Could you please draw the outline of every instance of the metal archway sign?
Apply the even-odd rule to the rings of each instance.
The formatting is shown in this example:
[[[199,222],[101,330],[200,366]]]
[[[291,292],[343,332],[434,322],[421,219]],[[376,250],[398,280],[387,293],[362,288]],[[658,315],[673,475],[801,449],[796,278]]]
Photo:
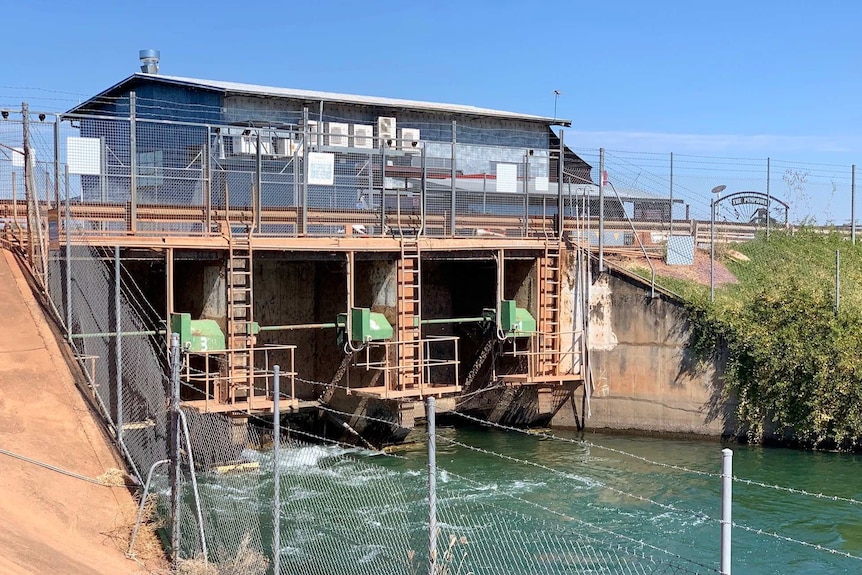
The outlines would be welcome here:
[[[714,207],[717,211],[716,216],[727,221],[729,220],[757,225],[776,224],[788,226],[789,206],[786,202],[765,193],[756,191],[738,191],[715,200]],[[722,210],[720,206],[727,206]]]

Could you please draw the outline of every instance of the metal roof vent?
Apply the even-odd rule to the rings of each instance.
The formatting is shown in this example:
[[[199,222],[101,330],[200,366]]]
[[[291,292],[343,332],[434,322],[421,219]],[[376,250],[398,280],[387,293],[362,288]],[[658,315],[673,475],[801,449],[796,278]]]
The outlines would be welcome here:
[[[139,51],[139,57],[141,64],[141,72],[149,74],[158,74],[159,70],[160,52],[157,50],[148,49]]]

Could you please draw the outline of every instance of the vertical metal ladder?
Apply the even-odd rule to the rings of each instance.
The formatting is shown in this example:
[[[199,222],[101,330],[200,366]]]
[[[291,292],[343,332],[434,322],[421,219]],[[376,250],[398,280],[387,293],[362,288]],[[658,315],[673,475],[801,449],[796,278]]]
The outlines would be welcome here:
[[[544,255],[539,262],[539,320],[538,325],[539,337],[536,361],[536,376],[550,376],[557,375],[560,362],[561,328],[561,315],[560,311],[561,293],[561,244],[559,239],[547,239],[545,245]]]
[[[227,369],[229,388],[224,399],[233,402],[246,399],[253,394],[253,351],[255,339],[253,332],[253,291],[252,250],[250,242],[250,235],[235,236],[231,230],[228,236],[229,243],[227,317],[228,344]]]
[[[421,328],[421,255],[417,239],[402,237],[400,257],[397,266],[397,342],[397,352],[396,356],[398,380],[395,384],[397,390],[421,389],[423,382]]]

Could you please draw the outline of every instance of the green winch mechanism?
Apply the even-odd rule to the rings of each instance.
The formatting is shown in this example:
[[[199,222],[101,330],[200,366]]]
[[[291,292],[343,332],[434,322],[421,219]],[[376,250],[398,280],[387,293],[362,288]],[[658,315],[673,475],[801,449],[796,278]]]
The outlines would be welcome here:
[[[181,348],[188,352],[197,353],[226,350],[225,336],[217,322],[210,319],[202,319],[192,320],[190,313],[171,313],[171,332],[179,334]]]
[[[374,312],[367,308],[352,308],[349,313],[349,335],[348,332],[348,313],[337,314],[335,323],[327,323],[275,326],[260,326],[256,321],[251,324],[251,336],[263,331],[282,331],[304,329],[319,329],[336,328],[339,345],[344,345],[347,341],[359,344],[392,340],[394,336],[394,329],[382,313]],[[500,311],[498,320],[496,309],[489,308],[483,309],[481,316],[456,318],[438,318],[421,320],[421,325],[434,324],[478,323],[497,327],[505,338],[519,338],[528,337],[536,332],[537,326],[536,320],[526,309],[517,307],[515,300],[502,300],[499,307]],[[200,353],[226,350],[226,338],[217,321],[210,319],[191,319],[190,313],[172,313],[170,322],[171,332],[180,334],[180,346],[188,352]]]

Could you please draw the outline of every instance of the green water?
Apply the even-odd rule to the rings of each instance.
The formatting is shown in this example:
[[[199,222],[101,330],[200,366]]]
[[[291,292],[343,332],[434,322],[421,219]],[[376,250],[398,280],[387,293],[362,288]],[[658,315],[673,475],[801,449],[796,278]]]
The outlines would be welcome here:
[[[583,440],[670,465],[714,474],[707,476],[661,467],[594,446],[537,438],[510,431],[474,427],[438,429],[438,450],[441,548],[455,535],[454,558],[465,560],[458,573],[717,573],[719,564],[721,443],[555,432],[559,436]],[[281,452],[281,557],[283,573],[414,573],[406,557],[414,549],[414,564],[423,564],[427,547],[426,446],[418,444],[396,458],[328,446],[289,446]],[[745,526],[862,557],[862,506],[734,482],[733,520]],[[733,445],[735,477],[862,501],[862,460],[858,456]],[[755,575],[781,573],[862,573],[862,562],[797,543],[738,529],[733,532],[733,572]],[[272,527],[268,507],[272,482],[255,494],[235,490],[241,501],[257,504],[266,545]],[[270,479],[271,453],[259,453],[262,473]],[[509,457],[478,452],[450,441]]]

